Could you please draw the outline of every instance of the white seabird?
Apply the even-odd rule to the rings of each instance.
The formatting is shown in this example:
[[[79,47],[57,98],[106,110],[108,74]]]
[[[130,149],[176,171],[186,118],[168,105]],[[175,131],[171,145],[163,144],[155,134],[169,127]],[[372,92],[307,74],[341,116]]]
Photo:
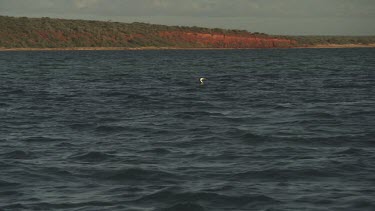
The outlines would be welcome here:
[[[206,80],[206,78],[203,78],[203,77],[199,79],[201,85],[204,85],[204,80]]]

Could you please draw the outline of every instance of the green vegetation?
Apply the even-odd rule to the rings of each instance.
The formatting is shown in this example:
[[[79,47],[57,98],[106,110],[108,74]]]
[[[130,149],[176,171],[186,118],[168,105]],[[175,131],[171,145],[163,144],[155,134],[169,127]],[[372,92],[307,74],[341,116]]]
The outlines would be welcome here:
[[[11,17],[0,16],[0,47],[5,48],[59,48],[82,47],[188,47],[197,47],[201,48],[212,47],[220,48],[223,47],[234,47],[238,48],[253,47],[290,47],[323,44],[364,44],[375,43],[375,36],[359,37],[309,36],[272,36],[262,33],[256,32],[252,33],[244,30],[230,30],[214,28],[171,26],[141,23],[137,22],[133,23],[125,23],[106,21],[69,20],[63,19],[41,18]]]
[[[14,17],[0,16],[0,47],[13,48],[47,48],[70,47],[145,47],[149,46],[162,47],[177,46],[178,43],[159,36],[159,32],[171,31],[205,33],[214,33],[240,35],[249,34],[248,32],[241,30],[209,29],[210,28],[192,27],[170,26],[141,23],[137,22],[131,23],[108,22],[100,21],[72,20],[61,19],[41,18],[28,18],[24,17],[18,18]],[[188,43],[179,43],[186,47],[198,47],[200,44]]]

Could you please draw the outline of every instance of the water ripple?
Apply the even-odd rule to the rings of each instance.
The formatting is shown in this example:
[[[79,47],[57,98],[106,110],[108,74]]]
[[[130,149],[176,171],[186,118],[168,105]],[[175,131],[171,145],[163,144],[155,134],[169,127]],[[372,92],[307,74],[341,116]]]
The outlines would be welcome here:
[[[0,52],[0,210],[109,210],[151,211],[192,210],[218,211],[269,210],[374,210],[375,136],[375,94],[374,49],[315,49],[221,50],[115,51],[78,51]],[[199,77],[207,78],[205,85],[200,85]]]

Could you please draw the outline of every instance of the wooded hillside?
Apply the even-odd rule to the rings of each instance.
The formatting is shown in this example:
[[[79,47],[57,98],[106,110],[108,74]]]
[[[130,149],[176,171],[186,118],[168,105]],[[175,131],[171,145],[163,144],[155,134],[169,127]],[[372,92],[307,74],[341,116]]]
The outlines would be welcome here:
[[[38,18],[14,17],[0,16],[0,47],[7,48],[59,48],[82,47],[165,47],[188,48],[286,48],[310,45],[331,43],[336,44],[359,43],[375,43],[375,37],[337,37],[315,36],[272,36],[261,33],[253,33],[242,30],[230,30],[214,28],[214,29],[198,27],[170,26],[141,23],[128,23],[97,21]]]

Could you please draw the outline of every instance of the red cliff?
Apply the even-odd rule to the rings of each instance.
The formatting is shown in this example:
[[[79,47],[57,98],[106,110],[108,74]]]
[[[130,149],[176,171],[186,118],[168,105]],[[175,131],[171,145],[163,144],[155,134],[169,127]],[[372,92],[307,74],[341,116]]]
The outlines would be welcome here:
[[[213,29],[194,27],[178,27],[148,24],[142,23],[125,23],[59,19],[43,18],[19,18],[0,16],[0,47],[7,48],[47,48],[76,47],[123,47],[128,48],[149,47],[164,48],[162,47],[183,48],[285,48],[294,47],[298,45],[296,41],[286,38],[274,37],[263,34],[251,33],[246,31],[236,30]]]
[[[287,39],[269,37],[267,36],[257,36],[252,34],[238,35],[230,35],[214,33],[213,34],[207,33],[201,33],[178,31],[165,31],[158,34],[161,38],[168,40],[170,42],[184,43],[188,43],[194,46],[202,47],[225,48],[286,48],[291,47],[297,44],[296,41]]]

